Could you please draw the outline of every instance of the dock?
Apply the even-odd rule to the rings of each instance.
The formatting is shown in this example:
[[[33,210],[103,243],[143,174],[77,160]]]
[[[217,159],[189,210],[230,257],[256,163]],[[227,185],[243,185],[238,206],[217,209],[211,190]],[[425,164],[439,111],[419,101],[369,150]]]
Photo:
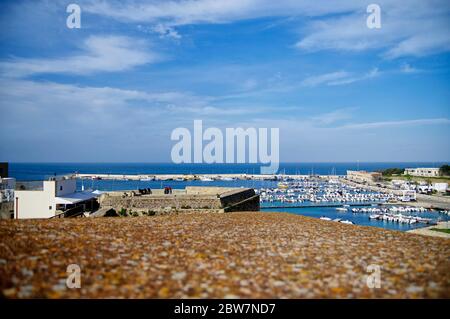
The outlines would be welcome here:
[[[287,205],[267,206],[261,206],[261,209],[274,209],[295,208],[324,208],[331,207],[329,208],[339,207],[343,207],[343,205],[349,206],[352,207],[375,205],[381,205],[384,203],[376,202],[369,202],[367,203],[355,203],[325,204],[321,204],[301,205]]]

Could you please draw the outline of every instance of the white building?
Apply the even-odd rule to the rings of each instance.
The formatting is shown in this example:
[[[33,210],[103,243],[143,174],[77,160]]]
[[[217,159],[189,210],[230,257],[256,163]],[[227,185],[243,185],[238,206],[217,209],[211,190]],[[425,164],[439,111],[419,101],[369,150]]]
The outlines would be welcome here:
[[[43,218],[50,218],[69,209],[82,205],[92,205],[91,200],[98,196],[96,194],[89,192],[76,192],[76,179],[61,177],[59,178],[53,178],[47,181],[43,181],[43,185],[42,189],[36,190],[15,190],[14,215],[16,219]]]
[[[406,168],[404,174],[405,175],[417,176],[424,177],[438,177],[439,175],[439,168]]]

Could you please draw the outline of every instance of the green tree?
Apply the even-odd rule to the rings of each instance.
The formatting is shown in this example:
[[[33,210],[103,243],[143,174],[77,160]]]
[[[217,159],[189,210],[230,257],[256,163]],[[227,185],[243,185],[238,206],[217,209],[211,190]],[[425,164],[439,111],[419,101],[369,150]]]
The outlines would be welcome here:
[[[381,172],[383,176],[400,175],[402,175],[404,173],[404,169],[398,168],[389,168],[387,169],[381,171]]]
[[[441,176],[450,176],[450,165],[443,165],[442,167],[441,165],[439,172]]]

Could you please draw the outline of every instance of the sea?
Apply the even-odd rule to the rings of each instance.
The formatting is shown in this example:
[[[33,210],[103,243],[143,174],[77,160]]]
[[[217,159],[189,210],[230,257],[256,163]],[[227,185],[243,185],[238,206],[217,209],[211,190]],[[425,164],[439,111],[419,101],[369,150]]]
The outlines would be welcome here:
[[[184,164],[162,163],[9,163],[9,175],[20,181],[39,181],[46,180],[51,177],[73,173],[112,174],[229,174],[260,174],[260,164]],[[265,181],[243,180],[223,181],[219,180],[210,182],[198,181],[129,181],[107,180],[77,180],[77,189],[106,191],[129,190],[143,188],[163,188],[167,186],[177,189],[181,189],[187,186],[211,186],[265,188],[278,186],[276,181]],[[448,163],[440,162],[359,162],[346,163],[319,162],[315,163],[280,163],[279,174],[324,175],[345,175],[347,170],[355,170],[378,171],[389,168],[439,167]],[[323,216],[333,218],[339,218],[349,220],[358,225],[372,226],[403,231],[426,226],[422,224],[409,225],[368,219],[368,214],[354,214],[350,212],[344,213],[336,211],[335,207],[326,207],[284,208],[280,209],[261,206],[261,211],[277,211],[319,218]],[[419,213],[421,217],[431,218],[436,221],[448,221],[450,217],[436,212]]]

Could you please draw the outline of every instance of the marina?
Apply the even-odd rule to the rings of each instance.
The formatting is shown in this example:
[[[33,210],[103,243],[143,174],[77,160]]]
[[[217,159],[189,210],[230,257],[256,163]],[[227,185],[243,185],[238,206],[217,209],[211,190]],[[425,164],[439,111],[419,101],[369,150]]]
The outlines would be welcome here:
[[[345,176],[329,175],[306,175],[284,174],[275,175],[243,174],[139,174],[135,175],[105,174],[76,174],[72,176],[78,179],[79,183],[92,183],[98,186],[107,185],[116,189],[143,188],[148,187],[157,188],[172,187],[176,189],[182,189],[189,186],[244,187],[254,188],[260,198],[261,211],[274,211],[290,213],[313,217],[345,224],[372,226],[395,230],[406,231],[435,224],[441,221],[446,221],[450,219],[448,213],[439,213],[439,211],[413,206],[416,202],[404,203],[404,198],[399,192],[382,191],[374,191],[360,185],[355,185],[348,182]]]
[[[332,167],[342,165],[336,170],[324,166],[320,169],[315,169],[314,172],[323,173],[328,171],[334,175],[322,175],[300,174],[302,170],[291,164],[284,164],[279,174],[273,175],[255,174],[258,167],[246,164],[234,166],[218,165],[198,167],[191,165],[147,164],[71,164],[41,165],[37,172],[32,164],[16,164],[20,169],[13,167],[15,175],[24,179],[33,176],[39,179],[48,178],[53,170],[56,174],[76,179],[76,191],[109,192],[137,191],[144,189],[150,189],[156,194],[167,188],[173,189],[174,194],[189,187],[253,188],[260,199],[260,207],[263,212],[275,211],[301,215],[344,223],[405,231],[449,220],[448,209],[430,209],[430,205],[422,201],[411,201],[405,202],[401,192],[349,182],[346,175],[341,175],[343,168],[351,168],[351,165],[327,164]],[[422,212],[414,211],[421,207],[427,211]]]
[[[405,231],[430,225],[434,225],[441,221],[446,221],[450,219],[447,211],[440,211],[420,207],[410,206],[403,202],[403,196],[388,192],[379,192],[368,190],[361,186],[357,187],[344,182],[344,178],[323,177],[301,177],[292,181],[284,181],[277,183],[276,187],[259,189],[262,211],[280,211],[318,218],[322,220],[350,224],[380,227],[389,229]]]

